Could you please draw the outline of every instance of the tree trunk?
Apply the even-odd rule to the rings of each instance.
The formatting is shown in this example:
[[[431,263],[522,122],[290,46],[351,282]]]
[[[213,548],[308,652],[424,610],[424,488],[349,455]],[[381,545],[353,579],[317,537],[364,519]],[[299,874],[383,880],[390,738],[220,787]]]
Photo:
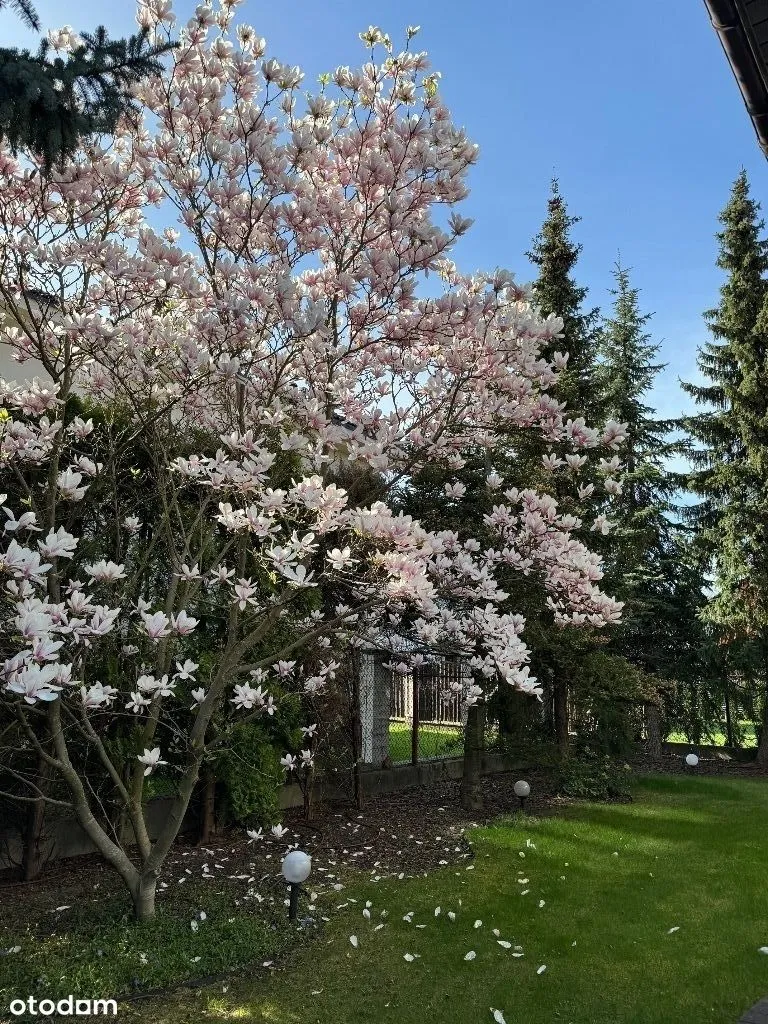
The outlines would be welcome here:
[[[362,746],[362,737],[360,674],[361,668],[359,655],[352,659],[350,698],[351,736],[352,746],[354,799],[357,809],[362,809],[363,803],[363,790],[361,764],[363,751]]]
[[[312,819],[313,774],[311,771],[306,779],[303,792],[303,806],[304,820],[308,822]],[[358,784],[355,794],[356,805],[359,810],[362,806],[362,787]]]
[[[215,810],[216,806],[216,779],[212,771],[207,771],[205,778],[202,799],[200,837],[198,842],[202,845],[209,844],[216,832]]]
[[[24,881],[31,881],[37,878],[41,871],[43,859],[42,843],[45,814],[45,799],[41,796],[28,805],[23,842],[22,863],[22,876]],[[46,761],[39,757],[37,766],[36,785],[42,793],[46,792],[50,774],[50,769]]]
[[[157,876],[153,874],[144,874],[139,877],[136,885],[132,888],[131,893],[133,901],[134,913],[136,920],[141,922],[153,919],[155,915],[155,902],[157,883]]]
[[[733,748],[734,746],[734,739],[730,700],[730,696],[728,680],[726,680],[726,685],[724,702],[726,725],[726,738],[728,747]]]
[[[463,774],[460,792],[461,805],[465,810],[480,811],[483,807],[481,784],[481,764],[484,745],[486,710],[485,702],[469,706],[465,728],[464,747]]]
[[[648,755],[652,757],[660,757],[662,753],[662,740],[661,733],[660,714],[658,705],[649,702],[645,705],[646,715],[647,745],[646,747]]]
[[[411,761],[412,765],[417,765],[419,760],[419,741],[420,719],[419,694],[420,673],[418,669],[414,669],[412,673],[412,715],[411,738]]]
[[[567,680],[561,676],[553,683],[553,703],[555,738],[559,754],[563,758],[568,757],[569,745],[568,708],[568,687]]]
[[[497,693],[497,699],[499,730],[501,737],[514,742],[522,742],[530,716],[531,698],[509,686],[501,685]]]
[[[764,770],[768,768],[768,635],[764,632],[762,637],[763,675],[763,698],[761,712],[761,728],[756,760],[759,767]]]

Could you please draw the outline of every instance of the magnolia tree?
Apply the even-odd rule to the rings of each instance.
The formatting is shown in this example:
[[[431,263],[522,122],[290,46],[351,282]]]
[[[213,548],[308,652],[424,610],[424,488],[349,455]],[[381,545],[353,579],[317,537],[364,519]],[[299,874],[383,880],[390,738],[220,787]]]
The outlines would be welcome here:
[[[0,285],[5,311],[4,352],[38,367],[38,377],[0,384],[2,641],[1,700],[20,740],[64,785],[77,820],[129,889],[139,919],[153,915],[156,884],[204,764],[235,723],[274,712],[276,691],[315,694],[333,683],[337,653],[357,631],[382,622],[408,636],[419,658],[439,649],[464,652],[475,676],[470,703],[498,684],[538,695],[528,669],[522,617],[507,610],[494,574],[501,566],[543,579],[556,621],[600,626],[617,618],[621,607],[599,590],[600,561],[570,535],[578,521],[561,514],[552,498],[529,491],[501,491],[489,523],[499,540],[493,550],[447,531],[431,533],[348,481],[373,481],[384,497],[429,460],[457,466],[466,445],[493,447],[498,428],[541,432],[565,458],[617,446],[623,429],[613,422],[599,431],[573,420],[547,393],[566,357],[547,364],[538,353],[562,328],[558,318],[540,319],[508,272],[462,277],[447,256],[469,222],[450,209],[466,195],[465,176],[478,151],[451,121],[423,52],[397,52],[376,28],[361,35],[370,59],[359,71],[340,66],[313,96],[303,96],[301,70],[265,56],[265,44],[250,26],[232,27],[235,1],[197,8],[164,75],[135,89],[142,118],[122,125],[108,148],[91,147],[48,176],[30,159],[0,158]],[[150,835],[144,814],[147,777],[159,770],[173,787],[172,807],[158,835]],[[95,760],[132,828],[115,831],[85,776]],[[173,31],[167,0],[150,0],[138,13],[159,40]],[[438,297],[419,297],[418,281],[431,271],[444,281]],[[297,751],[285,758],[286,769],[312,757]],[[52,799],[30,780],[28,799]]]

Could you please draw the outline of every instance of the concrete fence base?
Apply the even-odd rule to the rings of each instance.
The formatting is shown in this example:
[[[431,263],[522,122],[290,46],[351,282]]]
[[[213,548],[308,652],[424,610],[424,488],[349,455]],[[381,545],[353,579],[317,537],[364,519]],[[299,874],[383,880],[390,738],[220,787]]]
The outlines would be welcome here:
[[[442,760],[429,760],[416,765],[404,764],[386,768],[364,767],[362,771],[362,788],[365,799],[397,792],[414,787],[424,787],[437,783],[460,778],[463,770],[463,759],[459,757]],[[57,814],[46,823],[44,860],[50,861],[96,853],[96,849],[78,823],[69,814]],[[348,778],[343,784],[330,773],[316,777],[313,793],[313,804],[348,800],[351,788]],[[4,829],[0,822],[0,870],[11,868],[20,862],[22,850],[20,837],[17,831]],[[172,800],[168,798],[155,798],[148,803],[145,810],[150,838],[155,839],[168,816]],[[483,756],[482,774],[493,774],[511,770],[515,765],[502,755],[487,753]],[[303,795],[297,783],[282,786],[279,801],[282,810],[303,806]],[[198,810],[193,806],[184,819],[180,835],[192,834],[198,829]]]

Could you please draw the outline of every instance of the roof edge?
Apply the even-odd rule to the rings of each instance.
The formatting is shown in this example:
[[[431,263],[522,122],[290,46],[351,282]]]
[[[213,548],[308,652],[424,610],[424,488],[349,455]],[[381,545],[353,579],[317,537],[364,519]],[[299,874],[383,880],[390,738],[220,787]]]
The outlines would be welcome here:
[[[718,36],[740,90],[745,106],[750,117],[762,152],[768,159],[768,84],[765,71],[756,50],[756,45],[750,29],[742,15],[739,3],[734,0],[704,0],[713,26]]]

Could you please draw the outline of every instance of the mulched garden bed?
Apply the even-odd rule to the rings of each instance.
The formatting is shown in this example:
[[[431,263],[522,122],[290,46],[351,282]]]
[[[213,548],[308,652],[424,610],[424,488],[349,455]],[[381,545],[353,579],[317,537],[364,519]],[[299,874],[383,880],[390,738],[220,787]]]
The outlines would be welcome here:
[[[314,808],[312,821],[305,822],[301,810],[286,811],[283,822],[288,832],[280,841],[267,834],[263,840],[251,843],[242,829],[224,831],[209,845],[199,846],[180,840],[166,863],[158,899],[160,906],[173,891],[191,883],[216,884],[217,890],[229,890],[235,899],[261,901],[283,891],[279,865],[288,845],[297,845],[313,856],[313,884],[319,888],[324,880],[332,886],[351,868],[383,877],[397,873],[416,874],[471,858],[471,849],[463,836],[464,830],[520,808],[512,789],[518,774],[506,773],[483,779],[483,813],[464,812],[459,803],[459,782],[454,780],[370,799],[360,812],[353,804],[324,804]],[[51,864],[39,879],[28,884],[0,877],[0,906],[6,925],[15,914],[26,921],[47,917],[54,925],[55,907],[110,898],[122,891],[119,879],[97,856],[83,856]],[[541,813],[553,799],[552,775],[538,770],[526,773],[533,792],[526,802],[527,813]]]
[[[642,754],[629,762],[637,773],[657,772],[668,774],[707,775],[728,776],[744,778],[756,778],[767,779],[768,773],[752,761],[738,761],[723,754],[716,754],[712,756],[699,755],[699,764],[694,768],[687,766],[683,756],[673,755],[663,755],[655,758]]]
[[[290,845],[297,845],[313,856],[312,888],[320,892],[342,887],[351,869],[378,877],[419,874],[471,858],[472,852],[463,831],[520,809],[512,788],[520,772],[485,776],[482,787],[484,808],[482,813],[463,811],[459,801],[459,782],[452,780],[370,799],[360,811],[352,803],[315,806],[312,821],[305,821],[300,809],[285,812],[284,820],[288,833],[278,840],[267,834],[263,840],[251,843],[243,830],[226,830],[205,847],[180,840],[167,860],[157,904],[198,903],[200,888],[211,887],[238,906],[281,903],[286,893],[280,874],[281,859]],[[42,930],[60,928],[65,922],[57,908],[98,904],[122,895],[122,886],[112,870],[94,855],[53,863],[36,882],[22,883],[0,875],[0,908],[4,923],[37,921]],[[765,778],[766,774],[751,764],[703,757],[695,769],[688,768],[680,756],[653,758],[643,756],[632,760],[635,771]],[[525,810],[529,814],[552,813],[567,802],[555,795],[554,771],[526,769],[525,776],[532,786]]]

